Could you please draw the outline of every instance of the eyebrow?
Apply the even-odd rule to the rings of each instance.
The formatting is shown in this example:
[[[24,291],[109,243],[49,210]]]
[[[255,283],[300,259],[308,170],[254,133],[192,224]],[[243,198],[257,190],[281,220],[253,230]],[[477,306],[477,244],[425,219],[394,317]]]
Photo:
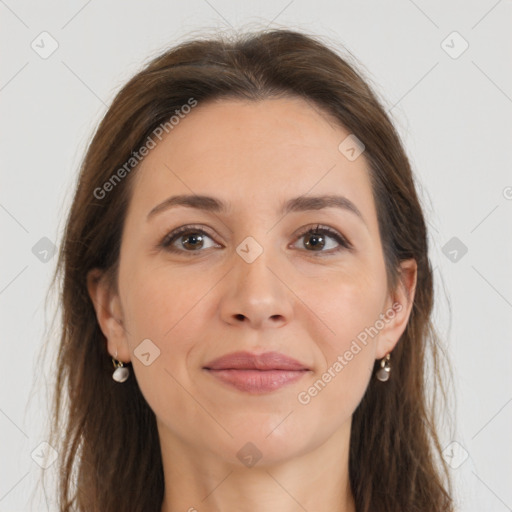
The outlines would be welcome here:
[[[287,200],[281,207],[279,211],[279,215],[285,215],[292,212],[298,212],[316,210],[327,208],[338,208],[352,213],[358,217],[362,222],[366,224],[364,217],[354,203],[344,196],[332,195],[322,195],[318,196],[301,196]],[[187,207],[215,213],[227,213],[230,209],[231,205],[211,196],[199,195],[178,195],[169,197],[161,203],[157,205],[148,213],[147,218],[148,221],[157,214],[174,207]]]

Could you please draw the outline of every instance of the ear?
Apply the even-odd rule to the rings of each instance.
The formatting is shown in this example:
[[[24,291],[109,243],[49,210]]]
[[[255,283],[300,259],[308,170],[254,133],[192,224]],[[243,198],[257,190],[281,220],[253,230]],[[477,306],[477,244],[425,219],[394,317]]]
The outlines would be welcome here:
[[[87,273],[87,288],[95,310],[98,323],[103,333],[107,340],[107,348],[112,357],[115,357],[117,349],[117,360],[124,362],[130,362],[130,353],[128,341],[124,324],[124,320],[120,301],[118,295],[111,288],[103,272],[99,269],[93,269]]]
[[[397,288],[388,298],[383,314],[385,326],[380,332],[377,340],[376,353],[376,358],[381,359],[394,349],[405,329],[411,313],[415,294],[417,278],[417,264],[415,259],[409,259],[401,262],[400,266],[401,268]]]

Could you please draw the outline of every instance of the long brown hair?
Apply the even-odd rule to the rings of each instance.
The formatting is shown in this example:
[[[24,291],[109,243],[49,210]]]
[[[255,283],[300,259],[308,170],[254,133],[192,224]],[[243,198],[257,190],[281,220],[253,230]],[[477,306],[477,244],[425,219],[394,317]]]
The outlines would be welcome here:
[[[97,129],[85,155],[61,245],[53,285],[58,281],[62,323],[56,365],[50,444],[59,452],[60,475],[58,483],[59,511],[160,511],[164,492],[163,468],[155,417],[133,377],[120,386],[112,380],[112,362],[86,286],[86,276],[93,267],[104,270],[116,290],[122,227],[130,199],[136,165],[104,194],[97,193],[145,142],[154,131],[192,98],[200,104],[214,99],[235,98],[256,101],[268,98],[298,96],[325,113],[364,143],[377,213],[390,291],[398,285],[400,260],[415,258],[418,270],[416,290],[412,311],[406,328],[392,354],[392,376],[385,384],[373,378],[353,415],[349,463],[350,482],[358,512],[448,512],[453,510],[449,471],[444,461],[437,431],[436,394],[429,391],[440,389],[445,400],[446,392],[441,371],[444,354],[431,319],[433,304],[433,274],[428,255],[427,230],[411,167],[399,137],[382,104],[349,57],[343,58],[318,37],[291,30],[275,29],[228,36],[224,34],[187,41],[171,48],[150,62],[120,90]],[[429,356],[432,363],[431,376],[426,371]]]

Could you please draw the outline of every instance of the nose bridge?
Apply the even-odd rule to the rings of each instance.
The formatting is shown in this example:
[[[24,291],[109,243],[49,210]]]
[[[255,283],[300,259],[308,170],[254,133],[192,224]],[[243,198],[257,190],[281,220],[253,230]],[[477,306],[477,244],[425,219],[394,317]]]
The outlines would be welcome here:
[[[222,312],[224,319],[231,322],[235,319],[247,321],[255,326],[265,322],[288,321],[291,314],[292,308],[290,293],[284,283],[279,279],[280,257],[278,245],[271,242],[272,233],[266,235],[265,230],[260,230],[258,236],[259,242],[256,237],[248,236],[236,247],[236,251],[233,255],[233,266],[227,277],[227,286],[223,297]]]
[[[234,265],[238,280],[243,284],[243,288],[251,288],[253,293],[258,292],[262,292],[275,294],[278,290],[276,274],[271,271],[272,267],[278,267],[279,256],[274,248],[270,247],[270,242],[262,246],[251,237],[243,242],[237,247]]]

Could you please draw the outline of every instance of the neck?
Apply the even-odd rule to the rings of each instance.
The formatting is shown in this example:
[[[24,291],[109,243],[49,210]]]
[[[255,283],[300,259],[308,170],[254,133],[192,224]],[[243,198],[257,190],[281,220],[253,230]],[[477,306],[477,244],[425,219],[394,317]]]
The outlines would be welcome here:
[[[309,510],[329,510],[335,512],[357,512],[349,481],[348,460],[350,427],[350,422],[322,445],[311,451],[272,463],[264,463],[264,456],[254,466],[249,467],[221,458],[217,455],[190,446],[165,433],[160,425],[165,484],[165,493],[161,512],[215,512],[227,510],[236,510],[240,512],[266,512],[273,509],[282,512],[295,512]]]

